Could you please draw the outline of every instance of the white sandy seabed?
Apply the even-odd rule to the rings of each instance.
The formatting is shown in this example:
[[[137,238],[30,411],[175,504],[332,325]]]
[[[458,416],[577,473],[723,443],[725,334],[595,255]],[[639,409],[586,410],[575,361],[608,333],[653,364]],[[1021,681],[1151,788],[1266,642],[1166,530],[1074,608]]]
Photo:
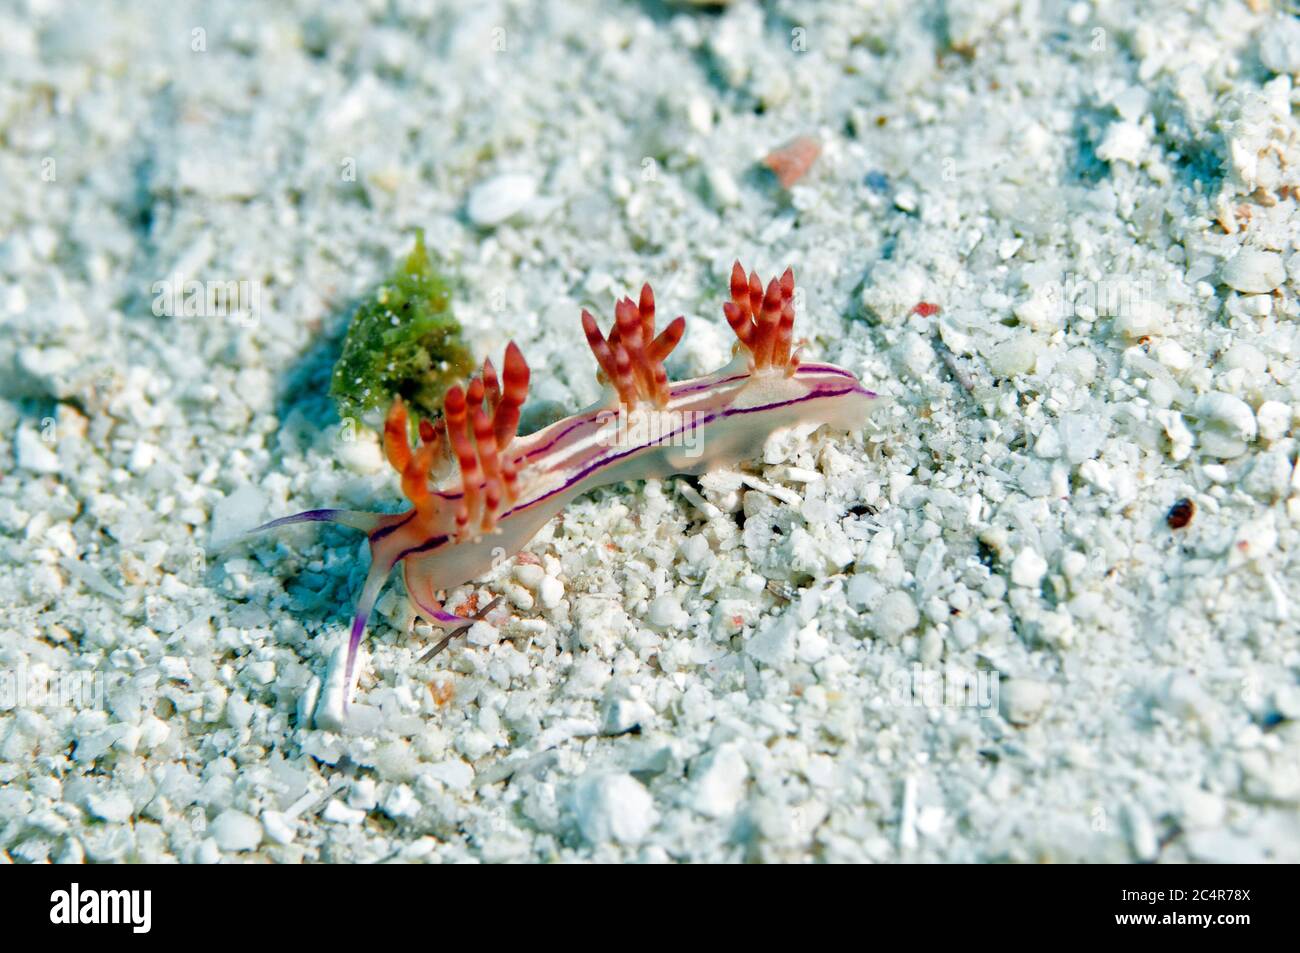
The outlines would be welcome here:
[[[662,3],[97,3],[21,0],[0,5],[0,465],[0,851],[11,860],[1300,861],[1300,492],[1294,424],[1300,390],[1297,98],[1300,27],[1278,2],[747,3],[712,10]],[[367,557],[357,535],[309,525],[218,552],[217,545],[259,520],[321,505],[393,508],[398,491],[370,432],[341,428],[325,390],[350,305],[382,279],[419,226],[457,274],[456,308],[480,357],[518,340],[535,370],[525,424],[541,425],[594,399],[598,390],[576,317],[653,281],[663,314],[687,313],[690,328],[669,369],[685,377],[723,364],[730,344],[719,306],[733,258],[768,275],[795,265],[808,354],[846,365],[887,398],[863,433],[775,437],[751,465],[701,478],[611,487],[576,502],[515,560],[448,602],[504,593],[510,610],[428,664],[426,629],[410,634],[399,583],[381,602],[348,728],[319,717]],[[255,305],[245,319],[153,305],[167,282],[248,282]],[[788,193],[759,165],[764,154],[799,134],[823,143],[819,161]],[[1166,514],[1183,497],[1196,507],[1189,525],[1172,530]]]

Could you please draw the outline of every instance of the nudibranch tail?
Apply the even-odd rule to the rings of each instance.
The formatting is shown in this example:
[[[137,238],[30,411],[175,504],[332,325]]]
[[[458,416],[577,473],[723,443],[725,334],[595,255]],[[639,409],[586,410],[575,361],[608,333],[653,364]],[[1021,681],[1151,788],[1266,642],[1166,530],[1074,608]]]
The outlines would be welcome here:
[[[365,632],[369,616],[386,581],[392,567],[391,563],[386,564],[378,559],[374,543],[372,538],[372,561],[360,595],[357,600],[348,643],[344,675],[344,707],[347,707],[359,645]]]
[[[272,520],[247,531],[244,535],[251,536],[265,531],[303,522],[332,522],[368,533],[372,532],[382,524],[385,514],[335,509],[315,509]]]
[[[663,362],[683,337],[686,318],[678,315],[659,335],[655,336],[655,303],[652,289],[648,283],[643,286],[637,303],[626,297],[615,305],[615,322],[607,338],[602,335],[594,317],[584,309],[581,316],[584,333],[601,370],[599,377],[613,387],[621,403],[630,407],[644,401],[661,408],[667,405],[669,398],[668,378]]]

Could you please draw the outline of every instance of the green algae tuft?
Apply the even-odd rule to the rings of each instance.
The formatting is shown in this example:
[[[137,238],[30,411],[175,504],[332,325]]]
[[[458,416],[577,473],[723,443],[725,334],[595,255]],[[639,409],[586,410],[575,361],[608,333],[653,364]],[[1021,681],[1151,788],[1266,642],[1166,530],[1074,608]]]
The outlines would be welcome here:
[[[417,230],[415,246],[395,273],[358,307],[352,319],[332,378],[330,394],[335,398],[340,417],[376,421],[399,395],[420,418],[436,418],[440,413],[445,392],[455,381],[467,379],[473,371],[473,359],[461,336],[461,326],[452,313],[449,282],[434,266],[425,247],[423,232]]]

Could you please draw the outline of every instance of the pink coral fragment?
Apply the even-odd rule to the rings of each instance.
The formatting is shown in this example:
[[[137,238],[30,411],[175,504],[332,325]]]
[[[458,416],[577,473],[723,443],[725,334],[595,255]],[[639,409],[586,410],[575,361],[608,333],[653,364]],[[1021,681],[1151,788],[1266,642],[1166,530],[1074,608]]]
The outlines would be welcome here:
[[[820,154],[822,145],[812,137],[800,136],[772,151],[762,161],[775,175],[783,188],[789,189],[807,173]]]

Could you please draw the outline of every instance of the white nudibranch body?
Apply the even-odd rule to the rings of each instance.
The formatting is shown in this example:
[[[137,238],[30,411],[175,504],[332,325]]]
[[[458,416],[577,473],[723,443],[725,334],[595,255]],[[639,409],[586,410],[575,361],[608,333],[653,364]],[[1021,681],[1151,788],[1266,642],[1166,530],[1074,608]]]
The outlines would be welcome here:
[[[680,316],[655,335],[653,291],[644,285],[638,303],[626,298],[617,304],[615,324],[606,338],[588,312],[582,311],[583,329],[608,389],[605,398],[583,411],[524,437],[517,434],[519,414],[528,386],[529,368],[513,342],[507,348],[500,381],[490,360],[468,386],[449,389],[440,423],[420,422],[418,445],[411,446],[406,408],[396,399],[385,423],[385,451],[413,508],[397,515],[328,509],[309,511],[269,522],[254,532],[298,522],[329,521],[364,531],[369,536],[373,562],[358,601],[350,636],[344,683],[350,686],[357,650],[376,599],[391,570],[399,564],[416,614],[455,633],[477,620],[444,611],[438,593],[477,578],[524,547],[540,528],[576,497],[596,487],[617,482],[705,472],[754,457],[772,432],[797,425],[820,424],[847,431],[863,426],[874,395],[851,372],[831,364],[803,363],[792,350],[794,277],[790,269],[766,286],[736,263],[724,313],[738,340],[736,358],[714,374],[670,384],[662,363],[682,337],[686,320]]]

